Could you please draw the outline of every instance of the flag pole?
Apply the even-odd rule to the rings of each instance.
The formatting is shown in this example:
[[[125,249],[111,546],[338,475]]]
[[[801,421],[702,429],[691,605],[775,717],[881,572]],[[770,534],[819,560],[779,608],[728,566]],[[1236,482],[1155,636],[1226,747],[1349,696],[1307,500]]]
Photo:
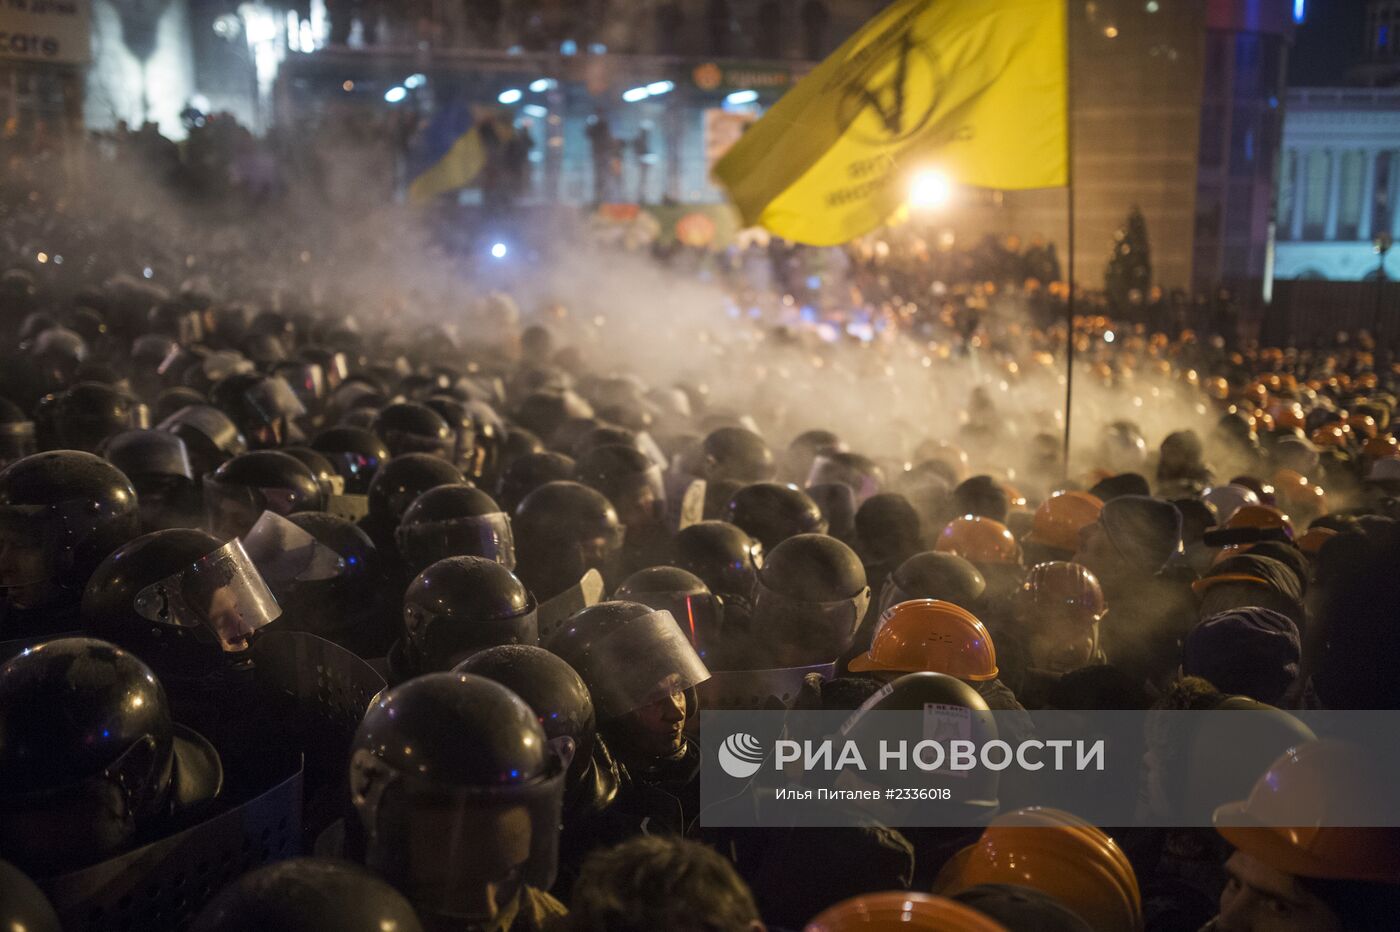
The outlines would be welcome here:
[[[1067,291],[1065,319],[1067,330],[1065,407],[1064,418],[1063,457],[1064,478],[1068,480],[1070,473],[1071,429],[1075,350],[1074,318],[1076,305],[1075,292],[1075,226],[1074,169],[1074,143],[1072,59],[1072,11],[1074,0],[1065,0],[1065,115],[1067,218]]]

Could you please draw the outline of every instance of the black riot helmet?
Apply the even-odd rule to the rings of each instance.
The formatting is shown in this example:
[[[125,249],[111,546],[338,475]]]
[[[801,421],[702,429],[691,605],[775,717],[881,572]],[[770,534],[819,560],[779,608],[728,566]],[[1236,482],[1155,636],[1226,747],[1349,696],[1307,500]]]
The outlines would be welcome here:
[[[589,569],[596,569],[603,575],[606,587],[617,583],[617,558],[623,544],[625,531],[613,507],[600,492],[575,482],[549,482],[530,493],[518,507],[513,521],[516,540],[519,575],[533,594],[543,602],[575,585]]]
[[[39,422],[46,427],[41,445],[48,449],[64,449],[96,452],[106,438],[125,430],[149,427],[149,410],[131,395],[112,386],[96,382],[80,382],[44,403]]]
[[[317,363],[302,360],[283,360],[272,366],[272,374],[286,382],[306,410],[313,415],[319,415],[323,412],[327,393],[325,373]]]
[[[237,427],[225,413],[210,405],[201,404],[183,407],[160,422],[157,429],[175,434],[184,442],[195,476],[204,476],[232,458],[247,451],[247,443]]]
[[[512,514],[530,493],[549,482],[569,480],[573,477],[576,464],[572,458],[556,452],[538,452],[525,455],[513,461],[506,470],[499,483],[497,498],[504,509]]]
[[[548,742],[534,710],[507,688],[483,677],[455,673],[436,673],[414,678],[379,695],[365,715],[352,744],[350,771],[351,798],[365,838],[365,864],[408,896],[418,914],[430,923],[487,926],[515,902],[525,885],[547,890],[554,880],[566,763]]]
[[[453,672],[484,677],[505,686],[525,701],[535,713],[548,740],[567,738],[575,745],[569,772],[570,782],[578,778],[589,766],[596,739],[596,717],[590,693],[578,673],[562,659],[541,647],[522,644],[509,644],[491,647],[474,654],[454,667]]]
[[[129,480],[116,467],[94,455],[75,451],[52,451],[25,457],[0,471],[0,585],[11,605],[23,609],[76,601],[93,570],[106,555],[139,533],[137,495]]]
[[[201,392],[181,386],[161,390],[156,398],[152,411],[152,420],[158,426],[177,412],[189,406],[207,406],[207,399]],[[236,434],[236,427],[231,427]]]
[[[447,485],[428,490],[418,497],[403,515],[396,532],[398,553],[413,572],[418,572],[439,560],[454,556],[474,556],[494,560],[512,571],[517,563],[510,519],[486,493],[468,485]]]
[[[372,432],[382,439],[393,456],[408,453],[428,453],[453,461],[456,441],[454,431],[437,412],[421,404],[405,402],[388,405],[377,414],[371,427]]]
[[[476,436],[477,460],[475,469],[471,471],[471,478],[483,487],[490,488],[495,487],[504,468],[504,446],[507,434],[507,427],[500,415],[485,400],[469,400],[464,403],[474,422]]]
[[[62,932],[61,924],[51,904],[36,884],[15,866],[0,860],[0,928],[8,930],[22,930],[26,932]]]
[[[763,545],[738,527],[725,521],[700,521],[683,529],[676,535],[673,545],[673,562],[702,580],[710,591],[725,598],[751,599],[758,572],[763,566]]]
[[[805,483],[808,488],[833,484],[848,486],[854,494],[857,506],[880,491],[885,481],[884,473],[881,467],[870,458],[857,453],[835,450],[827,450],[817,454],[814,458]]]
[[[656,610],[644,604],[627,601],[607,601],[582,609],[567,620],[543,646],[569,663],[588,686],[600,724],[606,725],[667,696],[687,691],[709,678],[709,671],[672,615],[667,610]]]
[[[763,656],[765,667],[786,668],[833,662],[848,649],[869,605],[870,594],[863,566],[853,549],[826,535],[802,534],[782,542],[767,555],[755,588],[752,625],[756,647]]]
[[[426,399],[422,404],[439,415],[453,432],[453,446],[450,459],[469,476],[474,475],[478,467],[478,452],[476,442],[476,424],[466,404],[450,395],[436,394]]]
[[[133,430],[118,434],[108,439],[103,446],[103,456],[128,477],[137,491],[142,529],[148,531],[172,527],[197,527],[202,522],[203,516],[193,470],[184,442],[175,434],[158,430]]]
[[[81,614],[84,630],[136,653],[154,668],[164,685],[176,692],[225,669],[227,662],[246,648],[249,636],[280,616],[281,610],[239,541],[223,542],[206,532],[192,529],[168,529],[140,536],[115,551],[95,569],[82,595]]]
[[[28,418],[20,408],[7,399],[0,398],[0,469],[37,451],[37,443],[34,422]]]
[[[660,468],[635,447],[609,445],[595,448],[576,463],[574,479],[602,493],[614,506],[622,523],[626,526],[637,530],[658,525],[664,520],[666,512],[666,492]]]
[[[826,533],[827,525],[820,508],[806,493],[792,486],[775,483],[763,482],[745,486],[733,494],[721,513],[722,519],[741,528],[763,545],[765,552],[770,552],[781,542],[797,534]]]
[[[311,449],[324,454],[344,480],[345,492],[349,494],[366,494],[377,471],[390,457],[389,449],[376,435],[365,429],[343,426],[337,426],[323,431],[314,438]]]
[[[927,551],[909,557],[887,577],[879,597],[879,615],[895,604],[916,599],[936,599],[952,603],[970,611],[977,611],[986,590],[986,582],[977,567],[967,560],[955,554]]]
[[[251,528],[263,511],[269,510],[284,516],[303,511],[322,511],[326,504],[326,496],[310,469],[296,458],[275,450],[256,450],[236,456],[206,477],[203,484],[206,513],[211,531],[224,539],[241,536]]]
[[[422,932],[422,927],[410,904],[398,891],[366,869],[348,861],[316,858],[296,858],[272,863],[245,874],[219,892],[194,921],[190,932],[245,932],[250,929],[265,932],[317,932],[324,929],[353,932]]]
[[[466,480],[458,468],[440,457],[424,453],[407,453],[392,458],[378,470],[368,490],[368,520],[378,529],[382,529],[386,538],[391,537],[404,514],[420,494],[443,485],[464,484]]]
[[[547,443],[552,443],[555,431],[570,418],[590,418],[594,413],[589,403],[570,389],[536,391],[524,398],[514,417],[515,422],[534,433]]]
[[[386,569],[382,556],[366,533],[350,521],[326,513],[304,512],[291,515],[288,520],[340,557],[341,571],[327,578],[316,580],[301,580],[279,599],[284,611],[283,627],[287,630],[303,630],[332,641],[363,657],[379,657],[384,655],[397,632],[397,595],[391,608],[385,595]]]
[[[669,611],[703,659],[709,657],[712,649],[719,643],[723,622],[723,603],[713,595],[701,579],[688,571],[674,566],[653,566],[634,572],[618,587],[612,598],[621,601],[630,601]]]
[[[209,392],[213,403],[228,414],[254,449],[276,448],[286,442],[291,435],[291,422],[305,415],[306,409],[286,381],[281,378],[251,372],[228,375],[216,383]]]
[[[476,650],[501,644],[534,644],[539,639],[535,602],[520,580],[497,562],[476,557],[451,557],[432,564],[417,575],[405,593],[403,605],[404,638],[398,655],[408,675],[447,670]]]
[[[80,335],[69,329],[55,325],[42,330],[27,344],[29,353],[39,370],[45,385],[51,390],[58,390],[72,383],[79,365],[87,358],[88,349]]]
[[[348,378],[349,366],[345,353],[324,347],[305,347],[300,352],[300,358],[319,367],[323,372],[325,393],[333,392]]]
[[[328,457],[321,453],[308,447],[295,446],[283,448],[280,451],[298,460],[308,467],[316,479],[328,502],[331,496],[344,494],[345,482]]]
[[[706,479],[729,479],[752,483],[769,481],[774,478],[776,470],[773,456],[765,441],[757,434],[741,427],[720,427],[707,435],[703,442],[703,451],[705,458]]]
[[[105,859],[155,831],[173,817],[215,797],[221,788],[222,774],[214,748],[196,734],[173,726],[164,690],[150,668],[138,658],[112,644],[89,638],[62,638],[27,650],[0,667],[0,854],[23,869],[36,874],[58,874]]]

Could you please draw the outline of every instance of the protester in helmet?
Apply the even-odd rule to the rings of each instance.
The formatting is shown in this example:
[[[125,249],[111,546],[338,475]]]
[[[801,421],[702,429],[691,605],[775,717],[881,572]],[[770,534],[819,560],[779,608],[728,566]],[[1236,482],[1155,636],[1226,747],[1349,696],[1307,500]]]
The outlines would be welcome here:
[[[535,601],[515,576],[498,562],[477,557],[450,557],[426,567],[409,586],[403,598],[403,637],[388,654],[391,676],[397,683],[428,672],[449,670],[475,651],[502,644],[534,644],[539,640]]]
[[[149,667],[132,654],[106,642],[88,638],[63,638],[40,644],[0,667],[0,855],[28,872],[46,876],[65,873],[117,855],[137,843],[160,837],[219,796],[223,776],[218,753],[201,735],[173,723],[163,688]]]
[[[1056,493],[1042,502],[1035,512],[1032,521],[1032,529],[1020,540],[1027,562],[1032,565],[1043,562],[1070,560],[1078,549],[1080,531],[1097,521],[1103,506],[1103,502],[1086,492],[1065,491]]]
[[[1306,623],[1304,604],[1304,584],[1297,568],[1281,561],[1251,551],[1220,560],[1200,579],[1193,583],[1192,588],[1199,600],[1198,614],[1201,619],[1242,607],[1260,607],[1284,614],[1301,629]]]
[[[1143,926],[1143,905],[1137,877],[1126,855],[1109,834],[1067,812],[1038,806],[1001,814],[984,829],[979,841],[959,851],[943,868],[934,884],[934,892],[949,897],[983,884],[1009,884],[1036,889],[1058,900],[1097,932],[1139,932]]]
[[[763,564],[763,549],[761,544],[735,525],[722,521],[702,521],[680,530],[673,540],[672,558],[675,565],[697,576],[711,592],[725,599],[727,609],[737,601],[747,604],[751,598],[757,575]]]
[[[705,437],[703,444],[705,478],[712,480],[735,480],[748,483],[771,482],[776,472],[773,456],[763,438],[753,432],[740,426],[716,428]]]
[[[367,493],[367,514],[359,523],[383,553],[397,555],[394,536],[403,516],[420,495],[439,486],[465,484],[465,479],[459,469],[440,457],[424,453],[406,453],[388,460],[375,473]]]
[[[122,431],[149,427],[149,410],[134,397],[119,389],[95,382],[80,382],[60,394],[48,397],[41,402],[36,412],[39,446],[45,450],[64,449],[97,452],[106,439]]]
[[[440,560],[453,556],[475,556],[496,561],[512,571],[516,563],[513,533],[509,518],[486,493],[466,485],[445,485],[426,491],[405,511],[395,535],[399,553],[409,569],[415,573]]]
[[[456,435],[437,412],[421,404],[402,402],[389,405],[380,411],[370,427],[371,431],[383,441],[393,456],[409,453],[424,453],[434,455],[451,461],[455,460]]]
[[[813,462],[819,454],[826,452],[845,452],[846,446],[836,434],[828,430],[817,429],[803,432],[793,439],[784,453],[782,458],[781,481],[795,483],[804,482],[812,470]]]
[[[1264,773],[1246,800],[1221,806],[1214,814],[1215,828],[1234,849],[1225,866],[1229,878],[1220,896],[1219,914],[1206,926],[1214,932],[1239,932],[1267,928],[1281,931],[1386,929],[1400,907],[1400,828],[1335,826],[1371,825],[1359,808],[1384,791],[1366,759],[1353,747],[1323,741],[1287,751]],[[1290,812],[1318,827],[1305,831],[1272,827],[1272,822],[1251,818],[1255,812]]]
[[[406,898],[370,871],[346,861],[315,858],[294,858],[269,864],[248,872],[224,888],[202,910],[191,927],[194,932],[240,932],[251,929],[285,932],[314,932],[325,928],[347,932],[423,932],[423,928]]]
[[[788,668],[835,662],[850,646],[871,599],[864,569],[855,553],[839,541],[821,534],[801,534],[783,541],[766,557],[754,590],[752,619],[744,655],[750,658],[749,669]]]
[[[1016,629],[1025,646],[1028,668],[1052,674],[1063,674],[1106,659],[1099,645],[1099,624],[1107,609],[1098,579],[1086,568],[1074,563],[1050,562],[1037,565],[1030,570],[1016,598],[1015,611]]]
[[[592,568],[604,577],[605,587],[614,587],[621,577],[620,555],[625,531],[612,506],[601,493],[575,482],[548,482],[529,494],[519,505],[513,520],[517,548],[518,570],[521,579],[538,600],[547,601],[574,585]]]
[[[402,893],[428,927],[533,932],[564,915],[563,905],[543,891],[553,884],[567,759],[549,743],[534,711],[508,688],[482,677],[456,673],[432,673],[396,686],[377,697],[366,714],[351,746],[350,793],[363,839],[363,862]]]
[[[324,510],[326,498],[321,486],[309,468],[294,457],[275,450],[256,450],[234,457],[205,478],[203,487],[208,526],[215,535],[225,540],[246,534],[264,511],[269,510],[285,516],[298,512]]]
[[[871,497],[861,504],[854,517],[855,547],[865,566],[867,578],[877,591],[887,576],[907,559],[923,549],[920,516],[901,494],[883,493]]]
[[[55,451],[31,455],[0,471],[0,586],[4,591],[4,601],[0,606],[0,629],[7,640],[73,630],[78,627],[78,605],[84,586],[99,563],[112,551],[139,533],[138,498],[128,479],[112,465],[90,454],[73,451]]]
[[[576,613],[543,646],[573,666],[590,690],[597,715],[599,733],[624,769],[629,780],[664,795],[675,808],[656,812],[658,823],[679,834],[698,812],[699,750],[686,734],[686,719],[698,713],[692,689],[711,675],[670,612],[631,602],[603,602]],[[644,802],[628,789],[629,806]]]
[[[190,460],[183,441],[176,434],[155,430],[136,430],[115,435],[104,442],[102,455],[129,478],[137,492],[142,529],[147,532],[174,527],[196,527],[202,525],[203,509]]]
[[[857,507],[880,491],[885,481],[883,470],[870,458],[856,453],[831,450],[826,450],[815,455],[804,485],[808,489],[829,484],[840,484],[851,488]]]
[[[988,589],[984,599],[991,604],[999,603],[1010,597],[1020,584],[1024,571],[1022,564],[1022,551],[1014,535],[1004,524],[989,518],[969,515],[956,518],[947,525],[939,535],[935,547],[935,551],[963,557],[975,565],[986,581]]]
[[[637,571],[625,579],[613,595],[614,600],[637,602],[658,610],[668,610],[682,628],[701,657],[709,662],[713,652],[719,649],[724,639],[725,604],[711,593],[700,578],[678,567],[654,566]]]
[[[284,612],[280,629],[306,631],[331,641],[364,658],[383,657],[400,630],[397,596],[389,588],[383,559],[366,533],[345,519],[319,512],[300,512],[286,518],[336,559],[334,573],[300,573],[276,595]]]
[[[496,496],[502,507],[507,513],[512,514],[529,493],[549,482],[573,480],[576,464],[573,459],[561,453],[547,452],[526,454],[510,463],[501,477]]]
[[[667,515],[666,493],[660,468],[639,450],[630,447],[611,445],[597,448],[577,461],[573,479],[605,495],[617,511],[618,519],[628,531],[624,547],[624,561],[630,570],[647,566],[668,543],[669,533],[665,523]]]
[[[209,392],[213,404],[226,412],[253,449],[268,449],[295,442],[301,438],[294,422],[306,414],[306,410],[296,395],[283,379],[250,372],[229,375],[217,382]]]
[[[956,514],[963,516],[980,516],[1002,524],[1006,522],[1010,506],[1006,489],[989,475],[978,475],[965,480],[952,490],[952,506]]]

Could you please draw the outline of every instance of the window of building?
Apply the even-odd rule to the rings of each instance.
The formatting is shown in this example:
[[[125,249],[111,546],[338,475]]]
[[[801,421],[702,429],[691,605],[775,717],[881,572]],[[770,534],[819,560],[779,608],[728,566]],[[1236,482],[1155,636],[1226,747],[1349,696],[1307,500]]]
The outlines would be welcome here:
[[[1298,159],[1296,150],[1289,149],[1283,153],[1280,165],[1280,175],[1278,189],[1277,224],[1277,234],[1279,239],[1287,240],[1292,238],[1292,220],[1298,185],[1297,181]]]
[[[1383,152],[1378,154],[1376,162],[1373,198],[1372,231],[1379,232],[1392,229],[1393,206],[1390,195],[1396,162],[1396,152]]]
[[[1365,166],[1365,154],[1359,151],[1350,151],[1342,154],[1340,161],[1341,174],[1339,194],[1337,240],[1354,240],[1358,238],[1361,213]]]
[[[1328,200],[1331,154],[1325,151],[1315,151],[1307,155],[1303,172],[1303,240],[1320,240],[1324,238]]]
[[[758,7],[757,16],[756,52],[764,58],[774,59],[782,57],[783,24],[782,19],[782,5],[776,0],[768,0]]]
[[[820,0],[808,0],[801,8],[802,28],[804,40],[804,54],[807,59],[815,61],[824,58],[827,53],[827,35],[830,19],[830,14],[826,4]]]

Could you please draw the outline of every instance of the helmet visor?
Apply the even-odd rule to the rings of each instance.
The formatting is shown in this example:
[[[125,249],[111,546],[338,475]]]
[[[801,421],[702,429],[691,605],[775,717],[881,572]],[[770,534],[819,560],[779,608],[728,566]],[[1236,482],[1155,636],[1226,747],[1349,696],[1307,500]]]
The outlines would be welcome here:
[[[394,771],[362,748],[352,768],[352,799],[366,829],[366,864],[388,878],[423,915],[481,922],[494,918],[495,903],[507,903],[524,884],[547,890],[555,878],[565,770],[557,758],[548,777],[520,786],[465,788],[444,786]]]
[[[815,486],[831,484],[840,484],[848,486],[854,492],[858,505],[880,491],[879,484],[875,476],[853,468],[828,454],[823,453],[815,456],[804,486],[810,488]]]
[[[158,425],[158,429],[179,434],[183,428],[204,436],[215,449],[230,455],[246,451],[246,443],[231,420],[216,408],[204,405],[191,405],[176,411]]]
[[[179,572],[146,587],[137,594],[133,606],[138,614],[150,621],[182,627],[205,627],[216,635],[225,651],[236,652],[246,648],[248,636],[280,616],[281,609],[239,541],[233,540]]]
[[[271,424],[283,418],[295,419],[306,415],[306,409],[289,384],[281,377],[276,376],[263,379],[251,387],[246,393],[245,397],[265,422]]]
[[[303,509],[307,500],[303,492],[289,488],[262,487],[220,482],[211,475],[205,477],[203,484],[206,515],[211,533],[223,539],[241,537],[250,531],[264,511],[272,511],[281,515],[287,515]]]
[[[513,534],[509,518],[503,511],[489,514],[405,525],[398,528],[396,537],[400,553],[413,565],[421,569],[438,560],[453,556],[475,556],[496,561],[511,570],[515,570],[516,562]]]
[[[846,599],[818,602],[795,599],[768,587],[760,574],[754,588],[753,617],[762,620],[762,629],[774,636],[812,639],[811,648],[827,651],[835,647],[833,659],[848,648],[860,623],[869,607],[871,592],[868,586]]]
[[[280,596],[295,583],[326,580],[339,575],[344,569],[344,562],[338,553],[322,544],[313,536],[284,517],[271,511],[265,511],[242,540],[244,550],[272,591]]]
[[[663,609],[622,621],[588,644],[588,667],[598,672],[590,683],[599,722],[615,719],[673,693],[687,690],[708,679],[710,672],[671,613]]]

